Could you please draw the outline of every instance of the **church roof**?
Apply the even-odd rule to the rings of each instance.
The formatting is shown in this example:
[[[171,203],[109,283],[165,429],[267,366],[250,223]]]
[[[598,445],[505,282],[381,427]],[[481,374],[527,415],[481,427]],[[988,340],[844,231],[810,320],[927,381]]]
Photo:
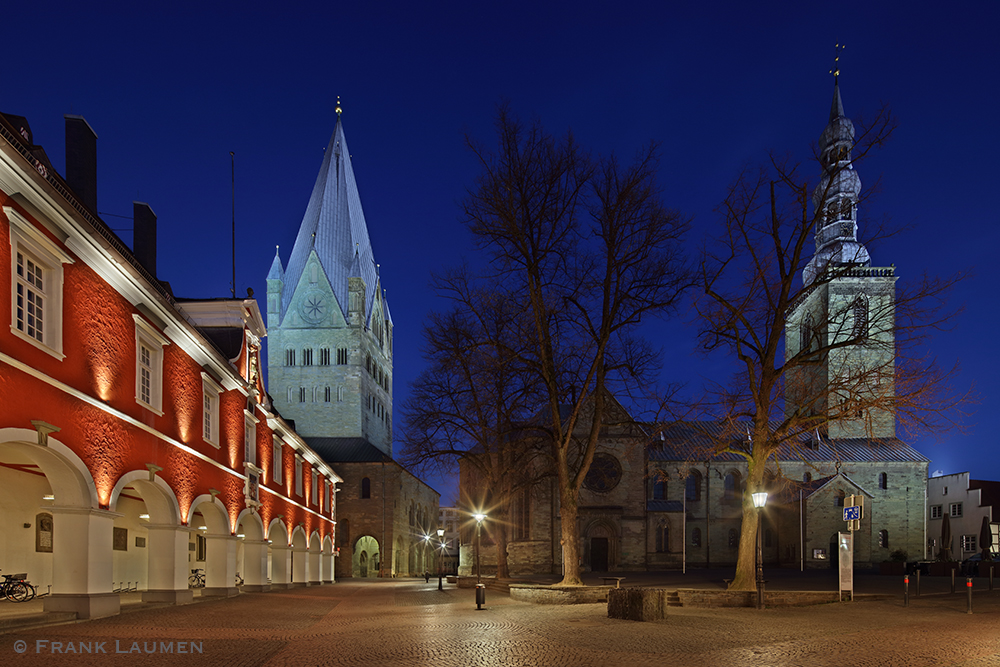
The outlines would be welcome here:
[[[366,285],[365,314],[370,318],[375,295],[379,287],[377,270],[342,124],[339,118],[328,145],[288,262],[284,277],[285,282],[282,297],[282,314],[286,311],[307,263],[311,250],[315,249],[338,302],[346,319],[348,303],[348,277],[361,277]]]
[[[347,462],[371,462],[392,461],[393,459],[363,437],[304,437],[303,440],[328,463]]]
[[[793,461],[800,460],[815,462],[833,461],[852,462],[878,462],[882,461],[927,463],[928,459],[898,438],[859,438],[835,439],[821,438],[819,444],[814,444],[812,434],[802,434],[795,442],[794,449],[791,443],[780,444],[776,452],[779,461]],[[712,452],[720,442],[734,438],[733,430],[718,422],[701,421],[673,424],[660,429],[650,428],[652,433],[663,432],[663,441],[656,435],[647,447],[650,461],[704,461],[708,452]],[[736,453],[723,452],[710,455],[713,461],[745,462],[744,458]],[[734,448],[744,443],[733,441]]]

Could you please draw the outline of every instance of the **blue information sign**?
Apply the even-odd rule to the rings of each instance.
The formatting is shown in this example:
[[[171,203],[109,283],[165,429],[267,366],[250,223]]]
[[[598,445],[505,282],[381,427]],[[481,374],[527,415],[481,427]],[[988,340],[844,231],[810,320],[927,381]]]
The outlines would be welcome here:
[[[861,516],[861,510],[860,506],[852,506],[844,508],[844,521],[860,520]]]

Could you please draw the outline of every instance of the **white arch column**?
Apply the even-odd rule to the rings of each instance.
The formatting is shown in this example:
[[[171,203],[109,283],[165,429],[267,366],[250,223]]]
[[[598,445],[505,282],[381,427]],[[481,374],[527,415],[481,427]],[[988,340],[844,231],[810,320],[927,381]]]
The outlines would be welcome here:
[[[323,552],[320,555],[321,570],[322,574],[321,578],[324,583],[335,583],[334,556],[331,548],[324,548]]]
[[[261,592],[270,590],[271,586],[267,583],[268,544],[267,540],[243,540],[244,550],[244,590],[251,592]]]
[[[228,535],[209,534],[205,536],[207,542],[206,565],[206,585],[202,592],[202,597],[231,597],[239,594],[239,589],[235,586],[236,564],[236,559],[238,540],[235,536]]]
[[[286,546],[280,546],[271,544],[271,588],[286,589],[292,587],[292,551],[290,547]]]
[[[52,507],[47,509],[53,516],[53,594],[44,600],[43,610],[57,612],[76,612],[79,618],[96,618],[118,614],[120,610],[120,596],[113,591],[113,523],[121,514],[104,510],[76,507]]]
[[[294,547],[291,549],[292,555],[292,583],[296,586],[310,586],[308,548],[304,547]]]
[[[176,604],[185,604],[193,601],[193,591],[188,588],[188,548],[190,528],[167,524],[148,524],[148,590],[142,593],[142,601],[147,602],[168,602]]]
[[[313,585],[320,585],[322,582],[321,559],[321,552],[318,550],[309,550],[308,557],[309,566],[307,571],[309,583]]]

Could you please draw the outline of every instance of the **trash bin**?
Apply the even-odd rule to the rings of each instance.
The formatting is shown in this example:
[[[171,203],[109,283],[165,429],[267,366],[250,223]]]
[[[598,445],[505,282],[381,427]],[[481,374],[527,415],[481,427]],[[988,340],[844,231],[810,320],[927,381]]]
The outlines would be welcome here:
[[[476,599],[477,609],[481,609],[486,602],[486,598],[485,593],[486,588],[485,584],[477,584],[476,589]]]

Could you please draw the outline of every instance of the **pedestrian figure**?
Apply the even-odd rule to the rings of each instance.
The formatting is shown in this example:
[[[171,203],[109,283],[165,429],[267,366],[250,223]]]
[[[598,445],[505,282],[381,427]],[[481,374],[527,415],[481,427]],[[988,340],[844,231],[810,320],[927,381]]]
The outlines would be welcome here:
[[[424,575],[425,579],[425,583],[429,583],[429,572],[425,570]]]

